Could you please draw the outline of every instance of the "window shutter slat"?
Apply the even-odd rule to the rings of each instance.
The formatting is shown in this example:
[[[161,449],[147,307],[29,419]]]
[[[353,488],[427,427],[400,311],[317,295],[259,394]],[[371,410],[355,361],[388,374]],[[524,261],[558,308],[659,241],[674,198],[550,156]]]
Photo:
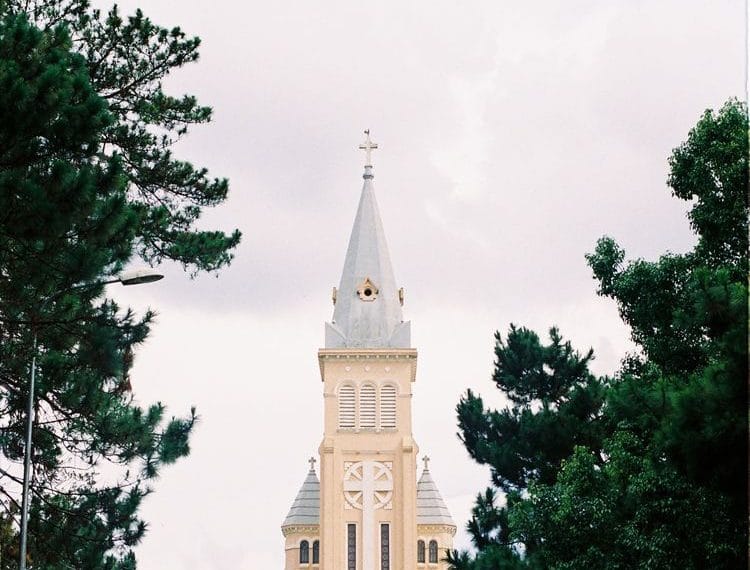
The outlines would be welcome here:
[[[396,390],[394,386],[386,385],[381,388],[381,428],[396,428]]]
[[[355,390],[353,386],[349,385],[340,386],[339,393],[339,428],[355,428]]]
[[[376,394],[375,387],[371,385],[363,385],[360,390],[360,408],[359,412],[360,416],[360,428],[376,428]]]

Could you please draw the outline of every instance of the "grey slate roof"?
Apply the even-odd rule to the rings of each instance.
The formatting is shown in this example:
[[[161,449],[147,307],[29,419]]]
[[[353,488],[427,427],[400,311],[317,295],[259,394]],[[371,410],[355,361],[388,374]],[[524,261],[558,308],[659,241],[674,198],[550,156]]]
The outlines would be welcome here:
[[[417,497],[416,501],[417,513],[417,524],[438,524],[455,526],[451,516],[440,494],[434,481],[431,476],[429,469],[425,467],[417,484]]]
[[[290,510],[283,523],[282,527],[293,525],[306,525],[319,524],[320,500],[320,484],[314,468],[311,468],[306,477],[292,505]]]
[[[332,323],[326,323],[325,348],[410,348],[410,324],[403,322],[401,305],[374,191],[372,167],[366,165],[361,196],[350,238],[336,300]],[[376,298],[370,301],[362,301],[356,290],[368,277],[378,290]]]

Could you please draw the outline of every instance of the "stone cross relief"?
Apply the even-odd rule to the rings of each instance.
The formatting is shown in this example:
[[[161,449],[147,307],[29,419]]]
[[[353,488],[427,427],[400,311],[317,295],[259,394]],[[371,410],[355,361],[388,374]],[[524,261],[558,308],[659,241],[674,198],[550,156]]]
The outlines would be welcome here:
[[[378,148],[377,143],[373,143],[370,138],[370,133],[369,129],[364,131],[366,138],[365,142],[359,145],[359,149],[363,150],[365,151],[366,159],[365,166],[372,166],[371,157],[371,151]]]
[[[382,508],[387,509],[392,508],[393,480],[391,462],[362,461],[358,462],[345,462],[344,466],[345,470],[343,485],[347,508],[353,508],[362,510],[362,539],[363,543],[362,554],[363,570],[376,570],[375,564],[376,560],[375,525],[375,510]]]

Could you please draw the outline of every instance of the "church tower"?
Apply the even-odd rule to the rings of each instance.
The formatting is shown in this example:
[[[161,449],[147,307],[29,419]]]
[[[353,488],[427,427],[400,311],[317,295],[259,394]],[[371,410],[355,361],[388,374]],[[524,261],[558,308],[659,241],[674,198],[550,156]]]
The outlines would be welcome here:
[[[412,385],[416,378],[417,350],[411,347],[410,324],[402,319],[403,289],[397,288],[375,196],[371,151],[378,147],[368,139],[359,147],[367,153],[363,188],[345,259],[339,287],[333,290],[334,313],[332,321],[325,324],[325,347],[317,351],[323,388],[324,428],[320,448],[320,481],[311,458],[311,468],[281,528],[286,540],[285,569],[316,568],[324,570],[443,570],[445,550],[451,547],[456,528],[426,465],[417,482],[417,445],[413,439],[411,409]]]

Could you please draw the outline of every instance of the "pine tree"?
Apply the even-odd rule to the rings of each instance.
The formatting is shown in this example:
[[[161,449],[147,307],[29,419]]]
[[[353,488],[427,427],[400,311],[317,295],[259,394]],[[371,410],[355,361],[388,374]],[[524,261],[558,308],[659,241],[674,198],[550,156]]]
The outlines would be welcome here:
[[[190,38],[178,27],[167,29],[154,24],[139,10],[132,16],[123,18],[116,5],[105,14],[91,7],[89,0],[0,0],[0,12],[23,13],[40,29],[47,31],[64,24],[72,40],[72,49],[84,57],[92,88],[107,104],[112,120],[98,135],[98,157],[104,163],[115,154],[120,157],[121,176],[127,181],[127,198],[138,214],[136,229],[136,251],[142,259],[158,264],[166,260],[177,261],[193,274],[202,271],[214,271],[228,264],[241,237],[238,229],[228,234],[221,231],[199,230],[196,225],[204,209],[223,203],[227,197],[228,180],[220,178],[210,178],[205,168],[198,168],[173,156],[172,148],[175,142],[186,134],[191,125],[210,122],[212,108],[201,105],[193,95],[171,96],[164,91],[162,84],[169,73],[198,59],[199,37]]]
[[[625,253],[612,238],[602,238],[587,259],[599,284],[599,294],[615,300],[640,352],[627,357],[613,378],[593,378],[585,368],[592,354],[581,357],[561,342],[553,328],[551,345],[543,346],[533,332],[512,327],[505,341],[497,334],[494,381],[511,402],[505,411],[485,410],[481,399],[469,391],[457,407],[461,437],[473,459],[491,466],[493,486],[507,493],[507,506],[498,507],[494,487],[479,497],[468,527],[478,551],[476,556],[454,552],[450,556],[454,569],[515,568],[514,554],[528,567],[571,569],[598,568],[737,568],[746,565],[747,527],[747,432],[748,118],[746,105],[731,99],[719,112],[706,111],[686,141],[672,152],[668,183],[676,197],[691,201],[690,222],[699,239],[695,249],[685,254],[666,254],[655,262],[640,260],[625,263]]]
[[[132,156],[114,150],[109,138],[122,131],[122,121],[91,80],[91,61],[75,49],[64,18],[39,29],[22,13],[14,13],[1,4],[4,13],[0,22],[0,373],[0,506],[3,510],[0,555],[2,568],[16,568],[17,543],[6,523],[18,517],[29,367],[33,355],[37,356],[31,517],[29,524],[29,560],[33,568],[135,569],[133,548],[147,528],[136,512],[161,466],[189,454],[188,437],[196,419],[194,411],[184,418],[167,418],[162,403],[143,408],[134,404],[127,379],[135,348],[145,340],[154,316],[150,312],[140,318],[103,297],[102,281],[117,275],[139,251],[144,253],[161,238],[149,229],[155,211],[134,194]],[[165,225],[161,228],[185,246],[173,257],[198,269],[216,268],[229,261],[227,248],[202,247],[205,235],[198,233],[189,248],[190,224]],[[109,481],[116,473],[116,481],[105,483],[100,475],[106,469]],[[181,179],[172,177],[176,193]]]

